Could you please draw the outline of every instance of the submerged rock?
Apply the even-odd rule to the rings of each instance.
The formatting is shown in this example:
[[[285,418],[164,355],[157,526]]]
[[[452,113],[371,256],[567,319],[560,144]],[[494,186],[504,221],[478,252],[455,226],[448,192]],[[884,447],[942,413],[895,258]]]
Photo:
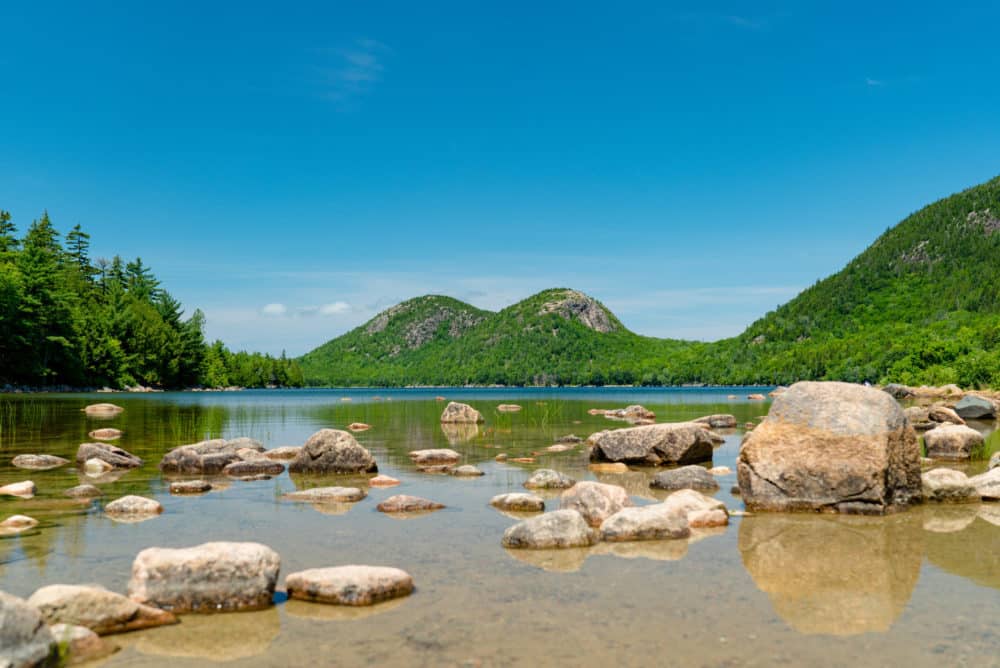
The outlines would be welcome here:
[[[407,495],[394,495],[378,504],[376,508],[381,512],[388,513],[399,513],[432,511],[445,508],[445,505],[426,499],[419,497]]]
[[[177,623],[177,618],[170,612],[136,602],[124,596],[97,586],[55,584],[40,588],[28,599],[28,603],[36,608],[50,625],[58,623],[83,626],[100,635],[117,633]]]
[[[613,542],[686,538],[690,535],[686,513],[676,508],[662,504],[654,504],[645,506],[624,508],[606,518],[600,525],[601,538],[605,541]]]
[[[366,497],[366,493],[361,489],[350,487],[330,486],[332,487],[318,487],[287,493],[282,497],[287,499],[315,503],[351,503],[359,501]]]
[[[47,470],[57,468],[68,464],[69,460],[57,456],[45,454],[23,454],[13,458],[12,463],[15,467],[24,469],[35,470]]]
[[[528,493],[507,493],[494,496],[490,501],[490,505],[501,510],[517,512],[536,512],[543,511],[545,507],[543,499],[536,495]]]
[[[955,412],[961,417],[965,419],[991,419],[996,417],[997,413],[997,408],[995,403],[988,399],[974,395],[965,395],[954,407]]]
[[[599,538],[598,532],[590,527],[578,511],[567,509],[562,509],[530,518],[508,528],[503,535],[502,542],[504,547],[512,549],[539,549],[587,547],[596,543]]]
[[[693,464],[711,460],[714,446],[720,439],[703,424],[691,422],[648,425],[600,432],[592,435],[588,440],[591,446],[590,461],[604,461],[655,465],[668,464]]]
[[[232,462],[223,469],[223,474],[229,477],[242,478],[260,476],[272,476],[279,475],[285,471],[285,465],[279,462],[264,458]]]
[[[410,458],[413,463],[419,466],[446,465],[456,464],[461,459],[461,455],[456,451],[449,449],[426,449],[412,451],[408,453]]]
[[[976,488],[965,474],[956,470],[944,468],[937,468],[922,474],[922,487],[925,501],[953,503],[980,502],[980,496]]]
[[[408,596],[414,588],[411,576],[406,572],[396,568],[369,566],[350,565],[346,566],[310,569],[290,574],[286,578],[286,589],[290,598],[329,604],[353,606],[367,606],[393,599]]]
[[[9,517],[0,522],[0,535],[7,535],[16,534],[32,528],[38,525],[38,520],[24,515],[17,514]]]
[[[973,451],[983,446],[984,441],[983,437],[978,431],[963,425],[943,424],[926,432],[923,437],[928,457],[934,459],[958,461],[971,459]]]
[[[0,591],[0,661],[5,668],[25,668],[46,667],[59,665],[58,648],[54,637],[38,611],[22,599]]]
[[[121,469],[137,468],[142,466],[143,460],[121,448],[107,443],[84,443],[79,446],[76,456],[78,466],[91,459],[99,459],[109,464],[114,468]]]
[[[328,474],[375,473],[379,469],[370,452],[358,443],[352,434],[343,430],[323,429],[311,436],[293,460],[289,464],[288,468],[291,473]]]
[[[81,484],[65,491],[63,495],[74,498],[94,498],[102,496],[104,494],[96,486],[89,484]]]
[[[465,403],[449,402],[442,414],[440,422],[445,423],[480,423],[484,421],[483,417],[480,412]]]
[[[187,480],[183,481],[175,481],[170,483],[169,490],[171,494],[179,495],[196,494],[201,494],[209,491],[213,488],[210,483],[204,480]]]
[[[576,481],[563,473],[550,469],[538,469],[523,483],[523,487],[537,489],[567,489],[576,484]]]
[[[450,470],[450,475],[458,477],[479,477],[485,475],[485,473],[474,465],[463,465]]]
[[[715,491],[720,488],[713,474],[703,467],[696,465],[687,465],[679,468],[658,472],[650,483],[651,488],[669,490],[692,489],[704,491]]]
[[[742,498],[749,510],[797,511],[828,510],[851,513],[881,513],[919,501],[921,495],[920,454],[916,436],[898,403],[886,393],[872,388],[840,382],[799,382],[775,399],[767,419],[745,437],[738,459],[737,471]]]
[[[626,490],[621,486],[590,481],[581,481],[560,495],[560,508],[578,511],[590,526],[599,527],[604,520],[624,508],[632,505]]]
[[[139,553],[132,566],[132,576],[128,587],[129,597],[137,602],[158,607],[177,613],[203,613],[262,609],[271,605],[280,566],[280,558],[274,550],[262,544],[250,542],[212,542],[183,549],[149,548]]]

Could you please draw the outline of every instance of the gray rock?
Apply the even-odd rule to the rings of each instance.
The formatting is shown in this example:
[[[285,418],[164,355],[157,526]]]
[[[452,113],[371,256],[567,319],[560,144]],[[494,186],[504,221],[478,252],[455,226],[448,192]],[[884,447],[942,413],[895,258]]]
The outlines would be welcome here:
[[[128,495],[117,499],[107,504],[104,508],[106,514],[114,516],[143,516],[147,517],[162,513],[163,509],[162,505],[153,499],[135,495]]]
[[[178,613],[204,613],[261,609],[271,605],[280,567],[280,556],[266,545],[250,542],[212,542],[184,549],[149,548],[140,552],[133,563],[131,580],[128,587],[129,597],[135,601]]]
[[[689,465],[674,469],[658,472],[650,483],[650,487],[667,490],[692,489],[704,491],[717,491],[719,487],[714,475],[702,466],[694,465]]]
[[[714,445],[718,439],[704,424],[688,422],[658,424],[598,432],[589,438],[591,461],[603,461],[658,465],[665,464],[689,464],[711,461]]]
[[[263,455],[269,459],[278,461],[291,460],[295,458],[301,449],[300,446],[284,446],[265,451]]]
[[[65,491],[63,495],[74,498],[94,498],[102,496],[103,494],[96,486],[89,484],[81,484]]]
[[[601,537],[603,541],[613,542],[686,538],[690,533],[686,513],[676,508],[662,504],[654,504],[645,506],[624,508],[605,519],[600,526]]]
[[[515,549],[541,549],[587,547],[596,543],[599,539],[599,533],[590,527],[578,511],[566,509],[562,509],[527,519],[507,529],[504,533],[502,543],[504,547]]]
[[[286,579],[286,589],[290,598],[337,605],[366,606],[393,599],[408,596],[414,589],[412,577],[406,572],[396,568],[353,565],[311,569],[289,574]]]
[[[485,475],[484,472],[473,465],[463,465],[450,470],[450,475],[458,477],[477,477]]]
[[[467,404],[455,402],[449,402],[442,414],[440,422],[445,423],[480,423],[484,421],[481,413]]]
[[[247,438],[227,439],[214,439],[177,447],[169,451],[162,459],[159,465],[161,471],[168,474],[211,475],[219,474],[230,464],[244,460],[239,451],[245,449],[258,453],[263,452],[263,446],[257,441]]]
[[[461,460],[461,455],[456,451],[449,449],[425,449],[412,451],[408,453],[410,458],[413,463],[419,466],[446,465],[454,464]]]
[[[369,451],[359,444],[351,433],[341,430],[323,429],[311,436],[294,459],[290,463],[288,468],[291,473],[330,474],[374,473],[378,471],[377,464]]]
[[[624,508],[632,505],[627,492],[624,488],[617,485],[608,484],[591,481],[581,481],[561,494],[560,499],[560,509],[566,509],[578,511],[584,519],[590,526],[599,527],[604,520]]]
[[[742,499],[749,510],[797,511],[830,510],[847,513],[880,514],[919,501],[921,495],[920,454],[916,435],[898,403],[885,392],[864,386],[837,382],[803,382],[795,384],[774,400],[766,420],[746,436],[739,454],[737,472]]]
[[[984,501],[1000,501],[1000,467],[995,467],[986,472],[969,478],[969,483],[973,485]]]
[[[883,387],[882,390],[891,396],[896,399],[905,399],[914,396],[913,390],[907,386],[893,383]]]
[[[255,476],[269,476],[279,475],[285,471],[285,465],[279,462],[263,458],[243,461],[236,461],[229,464],[223,469],[223,474],[230,477],[239,478],[243,478]]]
[[[574,434],[568,434],[557,439],[556,443],[567,444],[576,444],[584,442],[584,439]]]
[[[523,486],[532,489],[567,489],[576,484],[576,481],[563,473],[550,469],[538,469],[524,482]]]
[[[37,610],[22,599],[0,591],[0,666],[14,668],[54,667],[59,665],[57,644],[49,628]]]
[[[28,599],[28,603],[39,611],[48,624],[66,624],[83,626],[100,635],[105,635],[177,623],[177,618],[170,612],[136,602],[124,596],[97,586],[55,584],[40,588]]]
[[[90,459],[99,459],[109,464],[115,469],[128,469],[141,467],[143,463],[142,459],[116,446],[106,443],[84,443],[79,446],[76,456],[76,461],[79,466]]]
[[[381,512],[388,513],[399,513],[432,511],[444,508],[444,505],[424,498],[407,495],[394,495],[379,503],[376,508]]]
[[[170,483],[169,490],[171,494],[179,495],[198,494],[206,493],[212,489],[212,485],[208,482],[204,480],[186,480],[182,481],[175,481]]]
[[[366,497],[366,492],[358,488],[350,487],[331,486],[329,487],[319,487],[296,491],[285,494],[283,498],[292,500],[316,503],[351,503],[359,501]]]
[[[923,431],[934,428],[938,423],[930,419],[929,408],[921,406],[912,406],[905,409],[904,413],[913,428],[917,430]]]
[[[519,512],[536,512],[543,511],[545,507],[543,499],[536,495],[528,493],[507,493],[495,496],[490,501],[490,505],[501,510]]]
[[[694,422],[706,425],[714,429],[727,429],[736,428],[737,424],[736,417],[730,414],[715,414],[696,419]]]
[[[976,488],[965,474],[956,470],[944,468],[936,468],[922,474],[922,484],[924,499],[930,502],[961,503],[980,502],[980,495]]]
[[[985,398],[974,395],[965,395],[954,407],[955,412],[961,417],[965,419],[991,419],[996,417],[997,411],[996,405],[991,401]]]
[[[969,460],[973,452],[983,446],[984,438],[979,432],[965,425],[942,424],[926,432],[923,437],[927,456],[933,459],[957,461]]]
[[[57,468],[68,464],[69,460],[57,456],[44,454],[23,454],[13,458],[12,463],[15,467],[24,469],[35,470],[47,470]]]

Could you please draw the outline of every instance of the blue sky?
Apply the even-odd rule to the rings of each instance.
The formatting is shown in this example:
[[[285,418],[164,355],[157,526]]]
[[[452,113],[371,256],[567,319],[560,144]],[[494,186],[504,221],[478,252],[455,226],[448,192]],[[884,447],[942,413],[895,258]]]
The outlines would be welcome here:
[[[363,322],[393,302],[428,292],[448,294],[494,310],[552,285],[574,287],[602,299],[637,333],[708,340],[730,335],[849,260],[885,229],[924,204],[1000,173],[1000,53],[993,40],[1000,4],[835,2],[649,3],[513,2],[498,3],[254,3],[6,3],[0,7],[0,208],[9,209],[22,228],[46,208],[61,230],[79,223],[92,234],[94,255],[141,256],[186,306],[206,311],[208,334],[236,347],[298,354]]]

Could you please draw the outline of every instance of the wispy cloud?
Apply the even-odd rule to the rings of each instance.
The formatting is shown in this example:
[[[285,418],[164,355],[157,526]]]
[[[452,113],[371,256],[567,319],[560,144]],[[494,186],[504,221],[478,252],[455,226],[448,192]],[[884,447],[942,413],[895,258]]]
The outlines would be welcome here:
[[[269,303],[261,308],[261,312],[264,316],[273,317],[280,317],[285,315],[288,309],[284,304],[278,303]]]
[[[374,39],[363,38],[355,40],[347,47],[320,50],[319,52],[327,59],[326,63],[318,67],[321,76],[322,96],[344,108],[356,103],[357,99],[366,94],[381,80],[385,70],[384,60],[391,50],[388,46]]]
[[[760,30],[768,27],[768,20],[763,18],[755,18],[737,15],[727,15],[720,18],[731,25],[751,30]]]
[[[353,310],[351,305],[344,301],[337,301],[328,304],[299,306],[292,309],[281,303],[270,303],[260,308],[260,315],[271,318],[306,318],[318,316],[329,317],[349,313]]]
[[[881,87],[885,85],[885,83],[883,80],[875,79],[870,77],[866,77],[865,82],[867,86],[872,87]]]

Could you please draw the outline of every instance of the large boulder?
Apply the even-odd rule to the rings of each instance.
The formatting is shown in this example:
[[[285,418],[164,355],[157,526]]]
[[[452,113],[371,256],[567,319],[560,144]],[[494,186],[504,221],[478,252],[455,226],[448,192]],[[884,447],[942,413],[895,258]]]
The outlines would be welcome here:
[[[679,509],[661,503],[638,507],[626,507],[606,518],[600,525],[601,536],[604,541],[613,542],[685,538],[691,535],[686,514]]]
[[[647,425],[599,432],[589,438],[591,461],[603,461],[658,465],[663,464],[693,464],[711,460],[714,446],[720,439],[710,431],[706,425],[701,423],[688,422]]]
[[[957,503],[972,503],[980,501],[980,495],[975,486],[964,473],[956,470],[944,468],[936,468],[922,474],[922,480],[923,494],[925,501],[934,502]]]
[[[322,474],[344,474],[373,473],[379,471],[376,462],[368,450],[359,444],[352,434],[344,430],[323,429],[311,436],[295,457],[289,464],[288,469],[290,473]]]
[[[964,425],[948,424],[943,424],[926,432],[923,437],[927,456],[933,459],[949,460],[956,461],[969,460],[975,450],[982,447],[984,442],[983,436],[976,430]]]
[[[116,446],[106,443],[84,443],[79,446],[76,456],[76,461],[79,466],[91,459],[99,459],[109,464],[115,469],[128,469],[141,467],[143,463],[142,459]]]
[[[14,668],[54,667],[60,664],[56,640],[39,612],[22,599],[0,591],[0,666]]]
[[[178,613],[204,613],[261,609],[271,605],[280,566],[280,557],[274,550],[262,544],[250,542],[211,542],[188,548],[149,548],[140,552],[133,563],[131,579],[128,586],[129,597],[135,601]]]
[[[28,603],[36,608],[49,625],[61,623],[86,627],[99,635],[103,635],[177,623],[177,618],[170,612],[136,602],[124,596],[96,586],[70,585],[57,584],[40,588],[28,599]]]
[[[775,399],[767,418],[745,438],[738,457],[738,476],[740,493],[748,509],[782,511],[830,510],[849,513],[879,514],[919,501],[921,496],[920,453],[916,435],[898,403],[886,393],[869,387],[839,382],[799,382]]]
[[[502,543],[504,547],[516,549],[540,549],[588,547],[599,541],[599,533],[590,527],[578,511],[567,509],[562,509],[530,518],[508,528],[504,533]]]
[[[1000,501],[1000,467],[995,467],[986,472],[969,478],[969,483],[973,486],[984,501]]]
[[[408,573],[396,568],[354,565],[310,569],[290,574],[286,578],[286,590],[290,598],[330,604],[353,606],[365,606],[409,595],[414,589],[412,578]]]
[[[958,401],[954,407],[955,412],[961,417],[965,419],[992,419],[996,417],[997,413],[997,408],[994,402],[986,398],[975,395],[967,395]]]
[[[442,413],[440,422],[445,423],[480,423],[484,421],[481,413],[467,404],[455,402],[449,402]]]
[[[243,461],[251,453],[263,453],[264,447],[257,441],[246,438],[227,439],[213,439],[178,447],[171,450],[163,457],[159,465],[160,470],[169,474],[208,475],[220,474],[230,464]],[[242,455],[239,450],[247,450]]]
[[[652,488],[668,490],[692,489],[706,491],[715,491],[719,489],[719,485],[714,475],[702,466],[696,465],[689,465],[663,471],[656,474],[650,484]]]
[[[624,508],[632,505],[626,490],[621,486],[591,481],[582,481],[562,493],[560,497],[560,509],[568,509],[578,511],[590,526],[599,527],[604,520]]]

